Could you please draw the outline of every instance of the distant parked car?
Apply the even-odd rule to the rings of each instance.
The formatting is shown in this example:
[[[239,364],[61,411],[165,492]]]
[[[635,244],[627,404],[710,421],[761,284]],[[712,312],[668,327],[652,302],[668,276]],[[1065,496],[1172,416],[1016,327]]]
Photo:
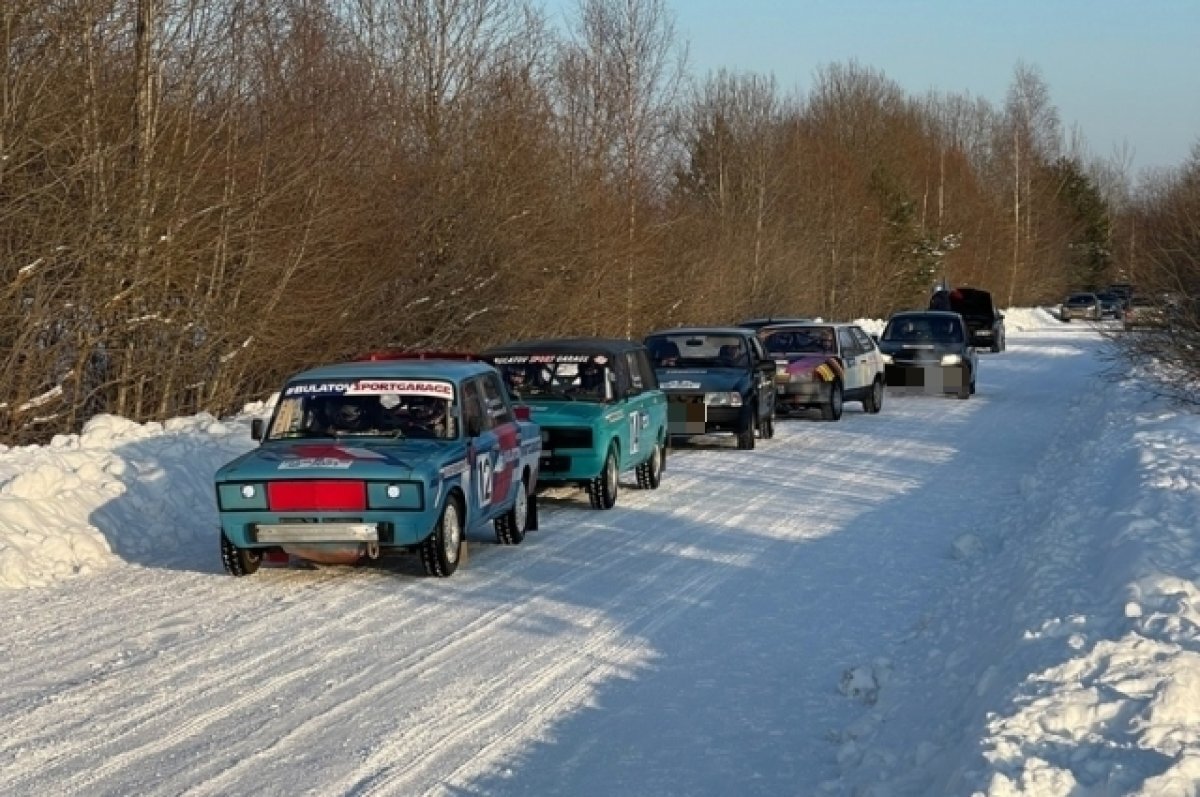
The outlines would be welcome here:
[[[1083,292],[1070,294],[1062,303],[1060,311],[1060,321],[1069,322],[1073,319],[1077,319],[1098,321],[1101,317],[1101,307],[1100,300],[1095,293]]]
[[[215,477],[221,531],[220,552],[226,572],[239,577],[254,573],[265,556],[290,554],[321,563],[349,564],[403,549],[418,552],[427,575],[446,577],[457,570],[462,542],[469,533],[490,523],[500,544],[520,544],[528,528],[536,528],[536,490],[541,440],[538,427],[510,403],[497,370],[481,362],[409,359],[380,354],[359,361],[323,366],[296,374],[285,383],[269,424],[255,418],[250,433],[261,445],[219,469]]]
[[[1129,301],[1135,292],[1133,285],[1127,282],[1114,283],[1106,287],[1104,292],[1114,294],[1118,296],[1121,302],[1122,310],[1129,305]]]
[[[967,287],[959,287],[952,289],[939,289],[931,297],[928,309],[957,312],[963,317],[970,334],[970,345],[978,347],[985,347],[994,352],[1003,351],[1006,347],[1006,338],[1003,314],[995,308],[992,296],[988,291]]]
[[[1123,326],[1125,330],[1133,330],[1139,328],[1152,328],[1164,326],[1166,316],[1165,309],[1166,302],[1157,300],[1153,296],[1135,295],[1131,297],[1123,316]]]
[[[667,439],[667,403],[643,344],[625,339],[587,338],[566,338],[515,342],[488,349],[479,355],[498,369],[518,406],[529,407],[531,418],[541,429],[543,448],[540,461],[540,484],[578,485],[587,491],[592,508],[611,509],[617,501],[620,473],[634,469],[640,488],[658,489],[665,465]]]
[[[759,336],[766,351],[776,362],[776,412],[782,414],[814,407],[819,409],[824,420],[837,421],[842,416],[843,401],[861,401],[865,412],[876,413],[882,408],[884,381],[884,361],[874,340],[855,324],[819,324],[811,323],[774,325],[760,329]]]
[[[1123,317],[1124,305],[1124,301],[1121,296],[1115,293],[1107,292],[1101,292],[1096,294],[1100,304],[1100,315],[1101,319],[1114,319],[1119,320]]]
[[[893,314],[878,341],[885,364],[886,387],[906,391],[938,394],[953,393],[960,399],[967,399],[976,392],[978,356],[970,341],[965,322],[959,314],[948,311],[910,311]]]
[[[669,431],[672,436],[683,437],[719,432],[733,432],[739,449],[754,449],[756,434],[767,440],[773,436],[776,393],[774,378],[777,364],[766,353],[753,330],[740,327],[693,327],[657,331],[645,338],[659,382],[668,397]]]

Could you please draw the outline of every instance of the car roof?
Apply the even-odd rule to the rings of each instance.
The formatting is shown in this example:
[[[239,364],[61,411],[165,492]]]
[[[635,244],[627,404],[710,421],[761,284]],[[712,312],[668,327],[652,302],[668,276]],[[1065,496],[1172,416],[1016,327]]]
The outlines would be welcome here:
[[[802,322],[787,322],[775,323],[762,328],[760,331],[768,331],[778,329],[787,329],[806,328],[825,327],[840,328],[859,327],[859,324],[852,322],[826,322],[809,320]]]
[[[788,323],[799,323],[811,321],[814,319],[798,317],[760,317],[758,318],[749,318],[738,322],[737,326],[741,327],[774,325]]]
[[[699,335],[704,334],[733,335],[745,337],[755,337],[755,331],[746,327],[732,326],[695,326],[691,327],[682,327],[663,329],[648,333],[646,337],[662,335]]]
[[[537,339],[512,342],[486,349],[479,356],[488,357],[510,354],[593,354],[616,355],[632,350],[645,348],[641,342],[620,338],[582,337],[564,338]]]
[[[938,319],[950,318],[961,319],[961,315],[957,312],[949,311],[925,310],[913,310],[909,311],[902,311],[892,314],[888,321],[899,318],[907,318],[924,317]]]
[[[480,373],[492,372],[492,367],[486,363],[457,360],[407,360],[354,361],[323,365],[300,372],[289,378],[288,382],[304,380],[403,378],[428,379],[438,379],[458,381]]]

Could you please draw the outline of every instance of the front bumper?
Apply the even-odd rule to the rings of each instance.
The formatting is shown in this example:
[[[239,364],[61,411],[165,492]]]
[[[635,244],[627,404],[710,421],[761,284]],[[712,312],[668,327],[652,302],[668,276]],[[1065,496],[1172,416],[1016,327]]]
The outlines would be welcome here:
[[[221,511],[220,516],[221,529],[230,542],[240,548],[268,548],[291,544],[317,544],[376,543],[382,547],[399,547],[418,544],[432,533],[437,519],[435,511],[421,510],[412,512],[371,511],[348,513],[290,513],[282,515],[266,511]]]
[[[745,429],[751,408],[744,405],[740,407],[706,405],[704,394],[686,394],[674,393],[668,395],[667,407],[668,411],[668,435],[673,436],[688,436],[701,435],[713,432],[739,432]]]
[[[898,363],[885,366],[885,382],[890,391],[906,393],[929,394],[958,393],[969,379],[969,370],[965,365],[943,366],[939,364]]]
[[[543,449],[539,461],[538,483],[547,485],[588,481],[602,473],[606,451],[598,452],[592,449],[577,449],[559,448],[557,449]]]
[[[776,381],[776,411],[786,412],[824,405],[830,403],[832,391],[832,383],[821,380],[808,380],[804,381]]]

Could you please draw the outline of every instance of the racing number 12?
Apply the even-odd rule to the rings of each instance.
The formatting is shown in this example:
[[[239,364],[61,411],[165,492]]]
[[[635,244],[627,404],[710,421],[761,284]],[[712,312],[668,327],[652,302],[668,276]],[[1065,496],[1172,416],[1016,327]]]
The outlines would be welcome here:
[[[489,505],[492,499],[494,470],[491,454],[489,453],[478,457],[476,464],[479,503],[481,507]]]

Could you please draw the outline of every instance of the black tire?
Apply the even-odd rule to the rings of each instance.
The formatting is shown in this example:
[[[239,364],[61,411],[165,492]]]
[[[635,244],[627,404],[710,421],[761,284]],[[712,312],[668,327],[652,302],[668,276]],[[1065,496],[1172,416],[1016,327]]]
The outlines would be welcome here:
[[[831,388],[830,401],[820,407],[821,416],[822,420],[829,421],[839,421],[842,415],[844,401],[842,384],[836,380],[832,384]]]
[[[447,499],[434,532],[421,543],[419,549],[425,573],[430,576],[441,577],[448,577],[456,571],[460,558],[460,550],[463,543],[463,523],[461,513],[461,505],[457,497],[452,496]]]
[[[494,529],[498,543],[506,545],[513,545],[520,544],[524,539],[529,526],[529,497],[525,482],[523,478],[518,481],[517,495],[511,508],[494,520]]]
[[[262,552],[258,550],[240,548],[232,543],[222,531],[221,538],[221,558],[225,571],[232,576],[241,577],[254,574],[259,568],[262,561]]]
[[[534,531],[539,529],[539,516],[538,505],[535,493],[529,493],[528,498],[527,516],[528,520],[527,531]]]
[[[876,414],[880,412],[882,407],[884,390],[881,378],[877,377],[874,381],[871,389],[866,398],[862,401],[862,405],[865,412],[871,414]]]
[[[619,469],[616,451],[615,447],[610,446],[602,471],[599,475],[590,480],[587,485],[587,490],[591,506],[595,509],[611,509],[616,503],[619,491]]]
[[[956,394],[958,399],[963,400],[969,399],[973,392],[972,385],[974,381],[974,376],[968,371],[964,371],[962,382]]]
[[[736,434],[737,448],[740,450],[753,450],[755,446],[756,431],[753,417],[746,428]]]
[[[775,433],[773,420],[774,420],[773,414],[760,422],[760,435],[765,441],[773,438]]]
[[[636,473],[639,487],[643,489],[656,489],[660,486],[665,459],[665,452],[662,443],[656,443],[650,457],[645,461],[637,466]]]
[[[973,375],[970,382],[970,394],[973,395],[976,393],[976,381]]]

